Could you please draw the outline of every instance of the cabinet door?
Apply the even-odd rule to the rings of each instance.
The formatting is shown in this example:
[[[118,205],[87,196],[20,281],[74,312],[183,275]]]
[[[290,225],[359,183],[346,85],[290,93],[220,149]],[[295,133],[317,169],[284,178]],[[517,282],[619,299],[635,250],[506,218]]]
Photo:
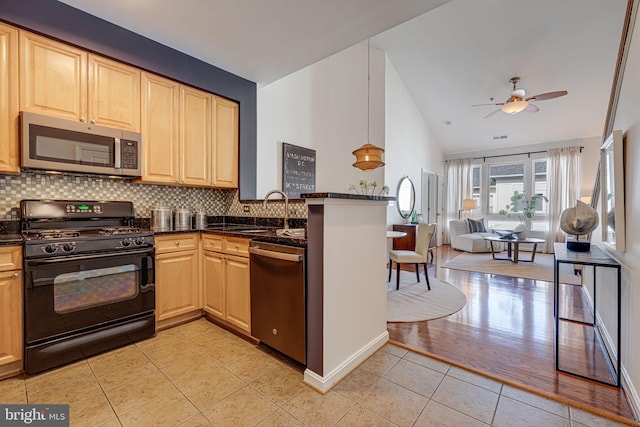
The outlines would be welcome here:
[[[23,346],[22,341],[22,307],[23,303],[22,292],[22,279],[20,270],[0,272],[0,365],[15,362],[22,359]]]
[[[239,151],[238,129],[239,105],[235,102],[219,97],[214,97],[214,109],[213,166],[213,185],[217,187],[230,188],[238,188],[238,149]]]
[[[221,253],[209,251],[203,251],[202,277],[203,279],[203,307],[206,312],[222,319],[225,319],[225,299],[224,276],[224,258]]]
[[[226,320],[230,323],[250,333],[251,318],[250,299],[250,266],[248,258],[227,255],[225,264],[226,304]]]
[[[19,162],[18,101],[18,30],[0,23],[0,94],[4,94],[0,98],[0,172],[7,173],[19,173]]]
[[[95,55],[89,55],[88,60],[89,106],[88,119],[92,123],[140,132],[140,71],[133,67]]]
[[[199,294],[198,251],[192,250],[156,255],[156,320],[159,321],[200,309]]]
[[[181,86],[181,113],[180,118],[182,171],[181,183],[193,185],[210,186],[212,181],[211,176],[211,95],[201,91],[184,86]]]
[[[85,121],[87,114],[87,54],[80,49],[20,30],[20,109],[75,120]]]
[[[408,250],[412,251],[415,250],[416,240],[416,235],[417,225],[407,224],[394,224],[392,227],[394,231],[399,231],[407,233],[407,235],[403,237],[393,239],[393,250]]]
[[[173,253],[180,250],[194,250],[198,249],[198,234],[194,233],[188,234],[170,234],[158,236],[155,239],[156,254],[167,253]]]
[[[180,164],[179,159],[179,121],[180,85],[173,81],[148,73],[142,72],[142,86],[143,90],[141,112],[142,110],[143,162],[142,181],[162,183],[178,183],[180,178],[179,171]]]

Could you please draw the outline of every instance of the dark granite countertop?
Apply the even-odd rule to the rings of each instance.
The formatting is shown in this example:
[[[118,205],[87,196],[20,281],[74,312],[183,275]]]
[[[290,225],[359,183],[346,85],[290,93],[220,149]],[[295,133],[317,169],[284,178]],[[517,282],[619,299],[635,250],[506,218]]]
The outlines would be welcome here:
[[[22,235],[13,233],[9,233],[7,234],[0,234],[0,246],[17,246],[22,245],[23,241]]]
[[[367,195],[347,193],[341,193],[325,192],[323,193],[311,193],[301,194],[301,197],[305,199],[317,199],[321,198],[342,199],[362,200],[383,201],[395,201],[397,197],[393,196],[385,196]]]
[[[301,238],[284,236],[280,236],[275,233],[278,227],[262,226],[257,225],[253,226],[240,224],[209,224],[206,229],[179,230],[173,231],[154,231],[154,235],[161,236],[163,235],[193,233],[200,232],[210,234],[214,234],[233,237],[248,238],[253,240],[279,244],[302,247],[306,247],[307,243],[307,239]]]
[[[276,230],[282,227],[242,224],[234,224],[215,223],[209,224],[206,229],[201,230],[197,229],[164,231],[153,231],[154,235],[158,236],[175,234],[204,233],[217,234],[227,236],[247,238],[273,243],[304,247],[306,247],[307,240],[303,238],[280,236],[276,234]],[[0,246],[5,246],[22,245],[23,241],[21,234],[12,232],[6,232],[9,230],[0,230]],[[142,226],[142,230],[151,231],[148,227]]]

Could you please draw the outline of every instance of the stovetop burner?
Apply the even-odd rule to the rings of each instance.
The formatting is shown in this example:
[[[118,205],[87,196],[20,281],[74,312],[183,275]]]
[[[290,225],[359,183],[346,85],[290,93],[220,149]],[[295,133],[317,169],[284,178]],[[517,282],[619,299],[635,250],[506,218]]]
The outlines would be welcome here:
[[[108,228],[104,228],[100,230],[99,229],[99,234],[102,235],[107,235],[130,234],[137,234],[141,233],[141,229],[137,227],[112,227]]]
[[[78,237],[80,236],[80,232],[76,231],[68,230],[46,230],[34,234],[32,237],[34,239],[44,240],[51,239],[60,239]]]

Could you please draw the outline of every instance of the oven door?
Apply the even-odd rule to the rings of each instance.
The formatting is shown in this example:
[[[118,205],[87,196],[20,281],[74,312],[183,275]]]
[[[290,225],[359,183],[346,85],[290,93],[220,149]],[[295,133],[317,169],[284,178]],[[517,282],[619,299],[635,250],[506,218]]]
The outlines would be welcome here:
[[[25,260],[25,336],[27,345],[36,344],[44,340],[51,340],[93,329],[102,328],[144,315],[153,314],[155,306],[155,291],[153,249],[107,254],[101,254],[43,259]]]

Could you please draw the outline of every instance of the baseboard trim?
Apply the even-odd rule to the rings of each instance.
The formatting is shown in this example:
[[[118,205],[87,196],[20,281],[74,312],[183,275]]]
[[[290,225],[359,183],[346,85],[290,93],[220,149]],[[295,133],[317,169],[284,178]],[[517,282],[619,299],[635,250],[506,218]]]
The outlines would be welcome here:
[[[356,352],[325,376],[321,376],[307,368],[304,372],[304,377],[303,382],[317,391],[323,394],[327,393],[331,388],[361,364],[389,341],[389,334],[386,329],[384,332]]]

